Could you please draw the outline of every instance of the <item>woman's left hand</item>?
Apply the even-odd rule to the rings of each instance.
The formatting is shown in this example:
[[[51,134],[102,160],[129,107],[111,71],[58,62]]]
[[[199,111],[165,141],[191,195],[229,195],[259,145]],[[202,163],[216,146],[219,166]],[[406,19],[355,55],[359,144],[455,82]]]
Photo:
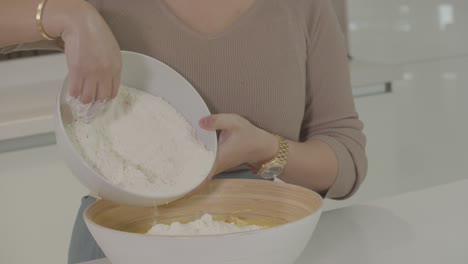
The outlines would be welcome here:
[[[267,161],[275,157],[278,149],[278,141],[276,136],[266,131],[255,126],[243,117],[233,114],[217,114],[206,117],[200,120],[200,127],[207,130],[220,130],[218,145],[218,150],[215,165],[212,172],[213,176],[243,164],[257,165]]]

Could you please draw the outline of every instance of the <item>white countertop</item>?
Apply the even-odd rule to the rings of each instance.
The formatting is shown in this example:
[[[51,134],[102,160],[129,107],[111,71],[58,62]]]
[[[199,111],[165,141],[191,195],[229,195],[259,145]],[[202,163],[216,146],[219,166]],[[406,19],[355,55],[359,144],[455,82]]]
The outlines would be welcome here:
[[[3,140],[35,135],[44,133],[53,132],[53,115],[55,107],[55,98],[67,73],[65,58],[63,54],[56,54],[5,61],[0,62],[0,141]],[[398,66],[394,65],[375,64],[357,61],[352,61],[351,66],[351,73],[355,90],[357,95],[379,93],[385,83],[400,78],[402,73]]]
[[[310,242],[300,260],[297,264],[337,264],[341,263],[354,264],[393,264],[397,263],[432,264],[448,263],[453,264],[468,264],[468,180],[456,182],[377,201],[343,208],[324,213]]]
[[[432,188],[405,194],[382,200],[329,211],[324,213],[311,240],[297,264],[377,264],[412,263],[437,264],[444,263],[457,264],[468,263],[468,180],[464,180]],[[104,259],[85,263],[88,264],[110,264],[108,260]]]

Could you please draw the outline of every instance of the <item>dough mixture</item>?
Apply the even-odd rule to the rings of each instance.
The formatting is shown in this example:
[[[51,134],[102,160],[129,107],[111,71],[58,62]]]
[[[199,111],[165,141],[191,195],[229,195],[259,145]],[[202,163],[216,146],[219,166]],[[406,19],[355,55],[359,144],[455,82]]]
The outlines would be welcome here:
[[[184,224],[177,222],[170,224],[172,225],[158,224],[154,225],[147,233],[149,235],[182,236],[191,236],[208,235],[225,234],[243,232],[263,229],[263,227],[255,225],[250,225],[240,226],[233,222],[229,223],[225,221],[218,221],[214,220],[213,216],[209,214],[204,214],[201,218],[189,223]]]
[[[207,150],[205,146],[195,138],[194,131],[188,121],[163,99],[135,89],[121,86],[118,96],[111,102],[107,111],[97,116],[95,120],[89,124],[82,121],[76,121],[71,125],[67,127],[67,132],[79,151],[88,163],[109,181],[130,191],[141,194],[148,195],[156,193],[177,193],[192,190],[210,171],[215,155],[212,151]]]

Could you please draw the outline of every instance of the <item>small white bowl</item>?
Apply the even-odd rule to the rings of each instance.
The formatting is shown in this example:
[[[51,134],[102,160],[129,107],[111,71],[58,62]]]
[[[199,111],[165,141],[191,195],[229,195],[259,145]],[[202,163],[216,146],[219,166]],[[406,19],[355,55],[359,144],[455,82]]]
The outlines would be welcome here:
[[[122,51],[122,61],[123,65],[121,83],[130,87],[138,89],[163,98],[174,107],[187,119],[194,129],[196,137],[210,150],[216,153],[217,149],[217,137],[215,132],[201,129],[198,124],[200,119],[210,114],[208,107],[193,86],[179,74],[168,66],[157,60],[148,56],[132,52]],[[203,178],[191,188],[179,193],[162,194],[158,193],[148,196],[128,191],[113,184],[93,169],[93,167],[85,161],[69,138],[64,126],[73,121],[70,111],[65,99],[68,92],[68,78],[67,76],[58,96],[55,117],[55,131],[57,144],[60,152],[68,166],[81,183],[89,189],[92,194],[108,200],[123,204],[141,206],[150,206],[164,204],[175,200],[187,194],[203,182]]]
[[[210,191],[181,199],[159,209],[158,222],[167,224],[177,221],[186,222],[195,220],[205,213],[221,217],[235,216],[251,224],[264,223],[277,225],[262,230],[231,234],[198,236],[167,236],[145,235],[154,222],[154,209],[119,205],[108,201],[98,201],[85,210],[84,219],[91,233],[112,264],[141,264],[160,263],[183,264],[189,263],[218,264],[293,264],[304,250],[313,233],[322,211],[322,197],[313,191],[298,186],[282,183],[258,180],[238,180],[214,180],[210,185]]]

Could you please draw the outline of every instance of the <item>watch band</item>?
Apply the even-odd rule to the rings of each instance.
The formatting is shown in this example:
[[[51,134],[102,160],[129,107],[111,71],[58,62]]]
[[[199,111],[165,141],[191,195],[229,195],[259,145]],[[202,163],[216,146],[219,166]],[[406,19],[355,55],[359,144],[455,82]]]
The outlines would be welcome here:
[[[277,135],[276,135],[278,139],[279,143],[279,150],[276,158],[279,162],[285,166],[287,164],[289,152],[289,146],[288,142],[284,137]]]
[[[277,155],[271,160],[261,165],[259,169],[255,171],[255,174],[260,177],[265,178],[263,174],[267,170],[272,167],[282,167],[283,170],[286,165],[287,165],[289,152],[289,146],[288,142],[284,137],[277,135],[276,135],[279,145]],[[278,176],[280,175],[275,175]]]

